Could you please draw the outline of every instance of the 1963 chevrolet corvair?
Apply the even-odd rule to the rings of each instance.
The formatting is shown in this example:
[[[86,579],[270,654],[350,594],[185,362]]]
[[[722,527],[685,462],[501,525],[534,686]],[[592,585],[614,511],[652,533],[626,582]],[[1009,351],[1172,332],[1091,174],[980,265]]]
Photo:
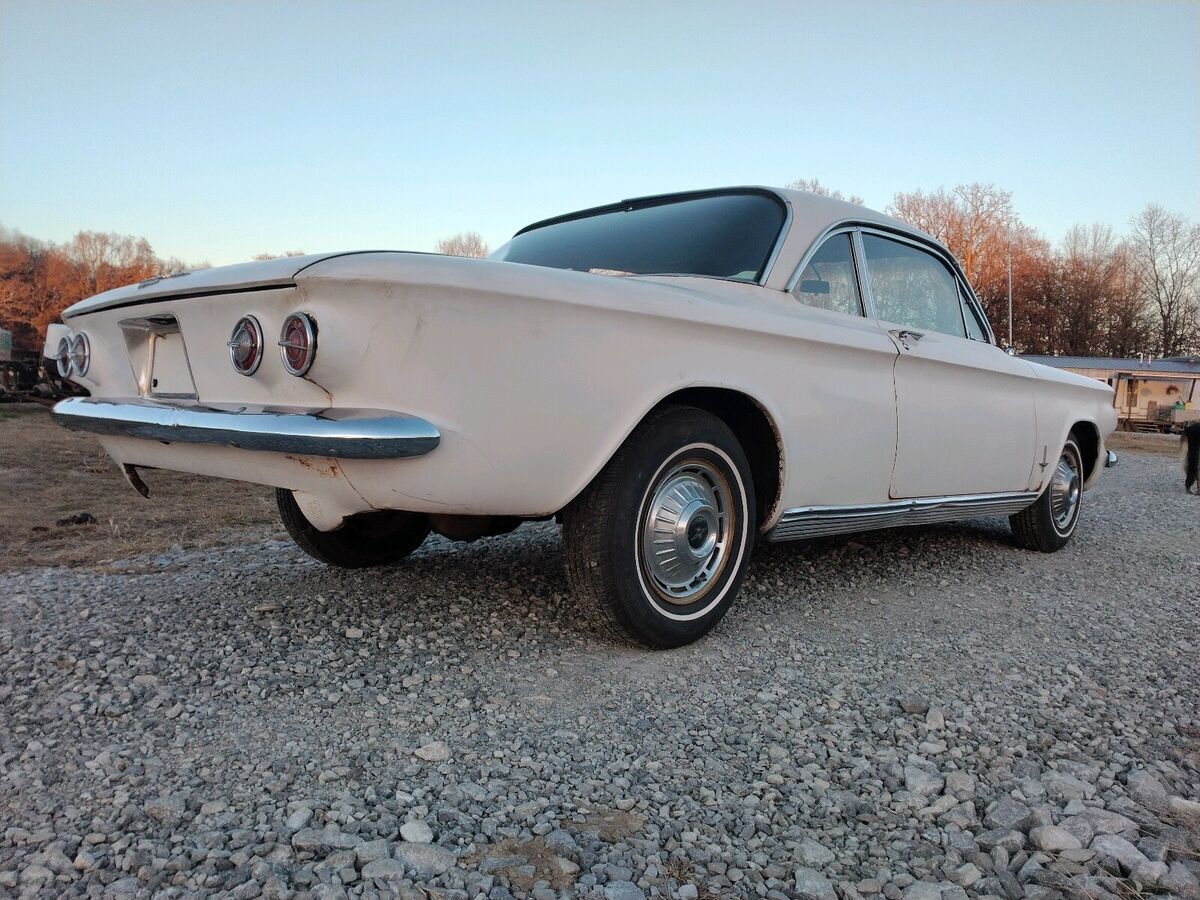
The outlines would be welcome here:
[[[54,414],[66,426],[95,434],[135,487],[145,492],[138,468],[165,468],[275,486],[283,523],[298,545],[318,560],[343,567],[393,563],[416,550],[431,530],[458,540],[502,533],[529,519],[556,517],[563,523],[569,580],[577,597],[613,632],[651,647],[676,646],[698,638],[719,622],[737,593],[756,539],[781,540],[987,515],[1008,515],[1018,545],[1048,552],[1066,545],[1077,525],[1083,491],[1115,457],[1104,446],[1116,422],[1109,386],[1017,359],[1000,347],[956,260],[933,239],[890,217],[839,201],[790,190],[732,188],[630,200],[535,223],[485,260],[400,252],[323,254],[198,271],[107,292],[70,307],[47,337],[47,354],[91,397],[62,400]]]

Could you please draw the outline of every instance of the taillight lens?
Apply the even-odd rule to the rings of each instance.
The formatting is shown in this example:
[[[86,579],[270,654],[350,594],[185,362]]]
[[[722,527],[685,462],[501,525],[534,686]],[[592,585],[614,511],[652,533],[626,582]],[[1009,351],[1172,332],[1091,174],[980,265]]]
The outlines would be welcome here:
[[[65,379],[71,376],[71,339],[63,336],[57,344],[55,356],[56,368],[60,377]]]
[[[284,322],[279,342],[283,364],[286,370],[292,375],[301,376],[308,372],[315,360],[316,348],[316,325],[311,317],[303,313],[293,313]]]
[[[238,373],[247,376],[254,374],[262,360],[263,352],[263,336],[258,321],[252,316],[245,316],[238,321],[227,344],[232,364]]]
[[[73,374],[79,376],[85,376],[90,366],[90,344],[86,334],[76,334],[71,340],[70,347],[70,366]]]

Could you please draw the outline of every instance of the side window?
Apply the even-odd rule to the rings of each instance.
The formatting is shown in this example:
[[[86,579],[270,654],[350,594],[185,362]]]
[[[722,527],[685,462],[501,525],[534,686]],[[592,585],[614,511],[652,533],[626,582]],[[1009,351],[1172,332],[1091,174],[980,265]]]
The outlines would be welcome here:
[[[912,245],[870,234],[863,234],[866,267],[878,319],[924,331],[933,331],[960,337],[967,337],[956,279],[947,267],[933,255]]]
[[[963,318],[966,324],[967,335],[970,339],[987,343],[989,342],[986,329],[980,319],[980,314],[973,308],[960,288],[960,299]]]
[[[860,316],[862,312],[849,234],[838,234],[827,239],[817,250],[803,270],[792,292],[796,299],[809,306]]]

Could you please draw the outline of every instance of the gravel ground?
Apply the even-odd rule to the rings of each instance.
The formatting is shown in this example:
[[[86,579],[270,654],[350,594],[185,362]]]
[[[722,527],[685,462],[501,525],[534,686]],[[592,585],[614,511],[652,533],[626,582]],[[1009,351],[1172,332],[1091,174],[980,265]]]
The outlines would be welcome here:
[[[1200,867],[1200,556],[1200,499],[1185,496],[1174,459],[1129,452],[1088,497],[1080,532],[1065,551],[1047,556],[1015,550],[1000,519],[759,549],[739,603],[711,638],[673,653],[644,653],[603,643],[577,618],[563,578],[558,530],[546,524],[465,546],[434,539],[403,567],[362,573],[332,571],[309,561],[289,544],[271,542],[130,560],[125,570],[27,569],[0,577],[0,894],[29,895],[551,898],[734,897],[953,900],[967,896],[1098,897],[1196,893]]]

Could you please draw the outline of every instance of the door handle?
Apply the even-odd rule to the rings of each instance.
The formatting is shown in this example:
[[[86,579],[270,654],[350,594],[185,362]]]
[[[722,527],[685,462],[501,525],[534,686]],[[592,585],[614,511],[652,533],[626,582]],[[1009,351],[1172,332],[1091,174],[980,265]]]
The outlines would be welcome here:
[[[905,350],[911,349],[908,341],[916,342],[924,337],[924,333],[908,329],[893,329],[888,332],[901,343]]]

